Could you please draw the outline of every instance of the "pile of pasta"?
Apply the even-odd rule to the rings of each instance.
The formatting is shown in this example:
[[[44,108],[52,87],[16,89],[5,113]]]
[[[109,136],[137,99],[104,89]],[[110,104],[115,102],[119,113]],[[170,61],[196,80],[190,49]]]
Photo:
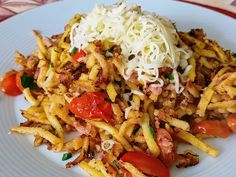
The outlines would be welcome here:
[[[134,79],[125,80],[121,77],[123,56],[120,47],[107,41],[93,41],[85,48],[86,56],[79,62],[73,61],[71,52],[69,52],[70,40],[69,36],[72,25],[80,20],[81,14],[76,14],[65,27],[65,33],[54,35],[50,38],[43,38],[39,32],[33,31],[37,41],[37,48],[31,55],[26,57],[20,53],[16,52],[16,62],[25,70],[29,70],[33,73],[37,89],[25,88],[23,92],[26,100],[32,104],[29,108],[21,112],[26,121],[11,130],[13,132],[35,135],[34,146],[46,145],[49,150],[74,154],[75,158],[66,164],[68,168],[78,165],[85,170],[92,176],[118,176],[122,173],[119,168],[123,168],[135,176],[146,175],[130,164],[121,161],[119,156],[129,151],[142,151],[156,158],[165,159],[156,138],[163,135],[156,135],[156,129],[161,128],[166,130],[171,136],[171,140],[174,144],[170,151],[176,153],[178,144],[187,142],[215,158],[219,155],[218,151],[204,142],[202,134],[195,133],[192,129],[192,123],[204,120],[218,118],[224,119],[230,113],[236,113],[235,100],[236,93],[234,85],[236,80],[235,59],[230,51],[225,51],[214,41],[207,39],[204,33],[201,29],[192,30],[188,33],[178,32],[183,42],[193,50],[193,55],[188,61],[192,67],[188,74],[177,68],[181,84],[184,88],[183,92],[178,95],[175,91],[171,76],[172,69],[165,67],[160,69],[160,77],[165,82],[162,88],[155,87],[155,83],[148,84],[146,88]],[[72,99],[81,95],[86,92],[95,92],[101,91],[107,94],[112,106],[114,122],[110,123],[99,119],[81,119],[70,112],[68,106]],[[184,167],[197,164],[199,160],[189,153],[184,153],[183,157],[190,155],[191,164],[177,164]],[[66,137],[75,132],[74,137],[66,142]]]

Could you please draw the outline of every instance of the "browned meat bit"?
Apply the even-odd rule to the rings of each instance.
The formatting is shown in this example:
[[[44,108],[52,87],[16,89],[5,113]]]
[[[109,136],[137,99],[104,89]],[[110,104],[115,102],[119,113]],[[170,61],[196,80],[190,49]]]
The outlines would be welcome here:
[[[147,95],[155,94],[153,95],[158,96],[162,93],[162,88],[155,85],[156,84],[152,84],[146,88],[146,91]]]
[[[98,78],[95,84],[95,86],[102,88],[102,85],[100,84],[108,84],[109,82],[109,80],[108,79],[103,77],[103,75],[101,69],[98,73]]]
[[[56,40],[60,39],[63,35],[64,34],[54,34],[56,35],[52,35],[51,38],[51,39]]]
[[[124,149],[120,143],[115,143],[112,149],[113,153],[116,157],[120,156],[121,153],[123,153]]]
[[[48,141],[44,139],[45,140],[43,140],[45,145],[46,145],[48,150],[52,150],[53,148],[52,142],[51,144],[49,141]]]
[[[114,45],[110,50],[114,56],[117,56],[121,54],[121,50],[120,46],[116,45]]]
[[[43,40],[43,41],[47,48],[48,47],[49,48],[55,45],[53,41],[51,41],[53,40],[47,37]]]
[[[59,74],[59,76],[60,82],[68,88],[69,88],[72,82],[72,79],[70,75],[65,73],[63,73]]]
[[[194,99],[192,95],[187,92],[187,90],[184,90],[183,93],[183,97],[184,95],[183,99],[180,104],[182,105],[180,106],[188,106],[189,103],[193,103],[194,101]]]
[[[66,166],[66,168],[70,168],[78,164],[83,160],[86,158],[87,158],[89,146],[90,144],[90,139],[87,137],[82,136],[83,140],[83,143],[82,148],[78,157],[72,161],[67,163]]]
[[[43,142],[43,138],[42,137],[37,135],[36,137],[35,135],[34,143],[34,147],[36,147],[40,146]]]
[[[95,40],[94,42],[93,40],[93,44],[96,46],[95,50],[96,52],[101,54],[104,55],[105,55],[105,50],[103,45],[101,41],[102,40]]]
[[[138,78],[138,77],[137,73],[133,73],[128,80],[128,81],[132,82],[136,82]]]
[[[22,123],[20,123],[20,126],[24,126],[28,127],[32,125],[33,123],[33,121],[28,120]],[[22,115],[23,115],[23,114],[22,113]]]
[[[27,64],[27,60],[24,56],[24,55],[17,51],[16,50],[15,59],[15,60],[18,65],[22,67],[28,67],[26,66]]]
[[[35,56],[31,55],[27,58],[27,63],[26,64],[28,69],[34,69],[37,65],[39,61],[39,58]]]
[[[80,134],[89,136],[94,137],[96,136],[96,131],[95,127],[88,123],[85,123],[81,121],[80,122],[78,121],[74,123],[74,126],[76,129]]]
[[[168,67],[162,67],[160,68],[159,69],[160,75],[164,74],[165,75],[172,74],[173,70],[172,68]]]
[[[62,71],[67,72],[71,72],[75,70],[74,66],[72,62],[68,61],[62,68]]]
[[[176,153],[173,140],[169,132],[165,129],[156,127],[156,140],[160,148],[161,152],[160,157],[162,161],[163,161],[165,165],[169,167],[173,164],[176,159]]]
[[[206,86],[205,83],[205,78],[203,74],[199,72],[197,72],[196,79],[196,85],[201,86],[201,89],[205,87]]]
[[[177,164],[176,167],[179,168],[185,168],[197,165],[199,162],[199,156],[196,154],[190,153],[192,152],[188,152],[183,154],[178,154],[177,160]]]
[[[203,29],[193,29],[189,32],[190,36],[192,36],[200,40],[203,40],[205,36]]]

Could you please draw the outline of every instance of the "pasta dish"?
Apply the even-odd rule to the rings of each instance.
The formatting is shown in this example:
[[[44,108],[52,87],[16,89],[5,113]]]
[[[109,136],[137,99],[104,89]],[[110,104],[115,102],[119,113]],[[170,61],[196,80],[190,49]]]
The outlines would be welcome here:
[[[212,157],[217,157],[221,152],[203,141],[207,138],[226,138],[236,132],[236,87],[236,55],[229,50],[225,50],[215,41],[208,38],[202,29],[193,29],[189,32],[180,32],[170,20],[154,13],[143,11],[140,6],[122,1],[111,6],[96,5],[89,14],[77,14],[66,24],[64,32],[50,37],[43,37],[38,31],[33,30],[38,45],[32,54],[25,56],[17,50],[15,60],[22,69],[17,71],[13,70],[6,72],[0,80],[0,88],[6,95],[15,96],[23,93],[25,98],[31,105],[25,110],[20,110],[22,115],[26,119],[19,126],[11,128],[11,132],[23,134],[30,134],[34,136],[34,148],[43,145],[51,151],[64,153],[62,159],[66,164],[67,169],[78,166],[86,171],[91,177],[169,177],[170,173],[168,169],[174,165],[179,168],[190,167],[199,164],[199,155],[190,150],[178,153],[177,149],[179,144],[188,143],[201,150]]]

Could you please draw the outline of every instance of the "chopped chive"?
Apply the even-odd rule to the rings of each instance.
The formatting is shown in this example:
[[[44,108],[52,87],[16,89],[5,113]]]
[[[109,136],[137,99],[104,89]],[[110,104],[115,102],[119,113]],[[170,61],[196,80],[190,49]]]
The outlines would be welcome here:
[[[104,98],[104,100],[110,103],[113,103],[110,98]]]
[[[173,75],[169,74],[167,74],[164,76],[170,80],[174,80],[174,79]]]
[[[77,48],[75,46],[72,50],[71,55],[74,56],[75,56],[76,52],[77,52]]]
[[[120,88],[122,86],[122,82],[120,81],[114,80],[114,84],[115,82]]]
[[[156,139],[156,134],[152,126],[149,126],[150,131],[154,140]]]
[[[72,154],[70,153],[65,153],[64,155],[63,153],[62,160],[63,161],[70,159],[72,156]]]
[[[54,64],[52,63],[50,63],[50,67],[54,68]]]
[[[112,162],[116,169],[119,170],[120,169],[118,164],[116,160],[113,160]]]
[[[232,56],[235,57],[236,57],[236,53],[233,53]]]
[[[26,88],[34,89],[37,85],[36,84],[34,81],[34,77],[33,76],[29,76],[25,73],[24,72],[21,78],[21,82],[23,87]]]

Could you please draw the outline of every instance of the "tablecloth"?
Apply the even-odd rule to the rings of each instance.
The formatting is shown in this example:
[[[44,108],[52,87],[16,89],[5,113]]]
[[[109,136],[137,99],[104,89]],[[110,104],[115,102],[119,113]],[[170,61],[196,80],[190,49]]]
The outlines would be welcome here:
[[[39,6],[57,1],[61,1],[59,0],[0,0],[0,22],[6,19],[30,9],[35,8]],[[229,16],[236,19],[236,0],[177,0],[182,2],[191,3],[197,5],[203,6],[210,9],[214,10]]]

